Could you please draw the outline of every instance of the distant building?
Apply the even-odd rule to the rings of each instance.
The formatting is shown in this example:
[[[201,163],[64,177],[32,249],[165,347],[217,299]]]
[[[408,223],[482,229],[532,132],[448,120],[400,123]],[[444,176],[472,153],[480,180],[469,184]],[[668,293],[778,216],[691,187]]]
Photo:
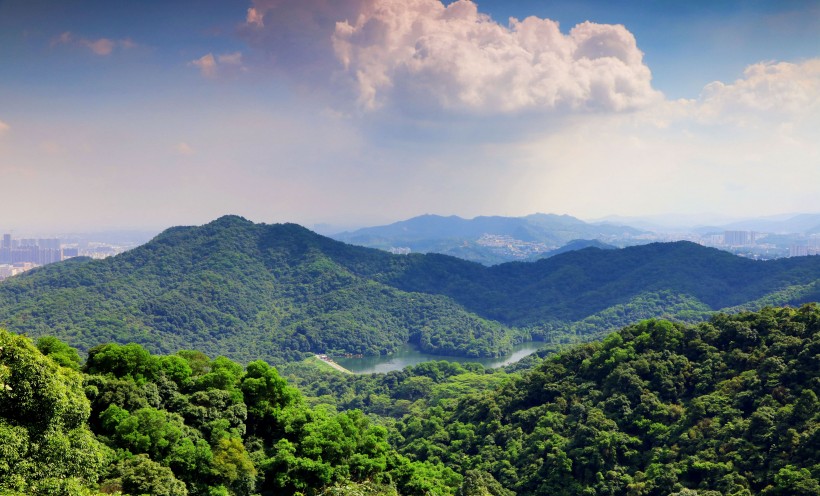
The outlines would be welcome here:
[[[820,248],[812,246],[802,245],[791,245],[789,252],[789,257],[808,256],[813,256],[820,255]]]
[[[750,244],[752,236],[750,236],[750,231],[724,231],[724,244],[730,246],[744,246]]]
[[[37,265],[32,263],[17,263],[15,264],[0,264],[0,280],[2,280],[22,273],[33,268],[37,267]]]
[[[11,253],[12,243],[10,234],[4,234],[2,240],[2,244],[0,244],[0,264],[7,264],[11,263]]]
[[[44,265],[61,261],[63,260],[63,255],[60,240],[55,238],[49,239],[29,239],[13,240],[10,234],[4,234],[0,246],[0,264],[29,264]]]
[[[63,258],[64,260],[70,258],[78,257],[79,255],[79,248],[77,247],[70,247],[68,248],[62,248]]]

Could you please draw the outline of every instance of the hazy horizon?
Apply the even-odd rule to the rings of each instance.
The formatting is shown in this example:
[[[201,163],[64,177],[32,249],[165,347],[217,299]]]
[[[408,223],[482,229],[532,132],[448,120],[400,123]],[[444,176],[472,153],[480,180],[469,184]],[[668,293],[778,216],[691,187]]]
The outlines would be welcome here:
[[[157,230],[176,225],[199,225],[230,213],[258,222],[357,227],[387,224],[427,213],[471,218],[482,215],[523,216],[537,212],[566,214],[586,220],[608,217],[697,217],[708,211],[732,220],[820,211],[820,3],[815,1],[646,3],[585,0],[571,2],[395,0],[282,0],[137,2],[9,0],[0,3],[0,83],[0,229],[57,232],[101,230]]]
[[[295,223],[322,235],[331,236],[368,228],[385,226],[413,219],[420,216],[457,217],[466,220],[472,220],[482,217],[499,217],[516,218],[534,215],[568,215],[590,224],[605,223],[627,226],[650,231],[656,228],[658,233],[666,232],[670,233],[705,227],[728,228],[733,224],[748,222],[782,221],[803,215],[820,216],[820,213],[800,212],[754,217],[730,217],[718,214],[705,213],[689,214],[659,214],[644,216],[629,216],[609,215],[597,218],[583,218],[566,213],[542,212],[533,212],[519,216],[509,216],[490,214],[484,214],[468,217],[451,214],[441,214],[426,212],[412,217],[391,219],[381,223],[365,224],[337,224],[322,222],[310,224],[290,221],[286,219],[270,221],[243,217],[252,222],[266,224]],[[67,238],[79,236],[90,237],[115,234],[122,237],[145,241],[169,228],[184,226],[200,226],[216,220],[221,217],[240,214],[227,213],[198,223],[170,224],[135,228],[123,227],[94,227],[87,229],[72,229],[59,227],[38,229],[25,226],[11,227],[0,226],[0,234],[11,233],[14,239],[37,238]]]

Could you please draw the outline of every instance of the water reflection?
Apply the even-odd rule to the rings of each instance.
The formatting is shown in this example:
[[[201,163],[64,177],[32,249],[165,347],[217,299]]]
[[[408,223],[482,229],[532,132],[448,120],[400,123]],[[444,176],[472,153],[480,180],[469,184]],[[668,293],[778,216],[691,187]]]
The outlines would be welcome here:
[[[360,358],[339,358],[333,359],[341,366],[357,374],[374,373],[384,373],[429,361],[440,360],[455,362],[471,362],[480,363],[486,368],[495,368],[511,364],[516,362],[540,349],[545,344],[540,342],[526,342],[514,346],[511,354],[497,358],[469,358],[435,355],[419,351],[415,346],[408,344],[401,347],[394,353],[386,356],[372,356]]]

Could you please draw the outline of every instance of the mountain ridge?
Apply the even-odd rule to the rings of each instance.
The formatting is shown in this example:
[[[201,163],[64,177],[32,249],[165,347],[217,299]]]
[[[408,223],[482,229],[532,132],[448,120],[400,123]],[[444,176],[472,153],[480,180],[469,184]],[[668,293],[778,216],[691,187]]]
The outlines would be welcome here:
[[[587,248],[532,262],[511,262],[490,267],[442,254],[394,255],[380,250],[346,244],[317,234],[297,224],[256,224],[238,216],[225,216],[205,225],[168,228],[147,244],[103,261],[84,260],[46,266],[0,283],[0,325],[36,336],[51,333],[84,350],[103,342],[137,342],[153,350],[166,353],[189,347],[241,360],[262,357],[275,363],[297,359],[316,352],[384,354],[409,341],[429,352],[459,356],[492,356],[502,354],[515,342],[532,339],[565,342],[583,340],[647,317],[667,317],[695,322],[722,308],[742,308],[757,301],[769,304],[800,303],[819,298],[820,256],[757,262],[687,242],[658,243],[615,250]]]
[[[413,252],[429,253],[434,252],[446,254],[489,265],[518,260],[523,260],[558,249],[570,242],[580,238],[595,239],[627,235],[636,236],[644,232],[631,227],[606,224],[592,224],[568,215],[537,213],[521,217],[483,216],[467,219],[456,216],[445,216],[426,214],[383,226],[369,227],[333,235],[334,239],[357,245],[385,249],[408,248]]]

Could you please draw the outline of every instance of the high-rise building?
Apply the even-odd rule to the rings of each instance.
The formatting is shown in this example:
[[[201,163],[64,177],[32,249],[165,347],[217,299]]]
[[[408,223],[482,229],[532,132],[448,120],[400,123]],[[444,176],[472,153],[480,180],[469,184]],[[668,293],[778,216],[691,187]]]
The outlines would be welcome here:
[[[56,262],[63,261],[63,256],[60,240],[55,238],[47,239],[26,239],[16,240],[12,239],[10,234],[4,234],[0,246],[0,264],[11,264],[28,263],[40,265],[44,265]]]
[[[61,245],[60,240],[56,238],[51,238],[47,239],[38,239],[36,244],[42,249],[60,250]]]
[[[809,255],[809,250],[808,246],[802,245],[792,245],[790,248],[789,256],[792,257],[805,256]]]
[[[743,246],[749,244],[750,235],[748,231],[724,231],[724,244],[730,246]]]
[[[0,244],[0,263],[5,264],[11,263],[11,234],[4,234],[2,240],[2,244]]]

